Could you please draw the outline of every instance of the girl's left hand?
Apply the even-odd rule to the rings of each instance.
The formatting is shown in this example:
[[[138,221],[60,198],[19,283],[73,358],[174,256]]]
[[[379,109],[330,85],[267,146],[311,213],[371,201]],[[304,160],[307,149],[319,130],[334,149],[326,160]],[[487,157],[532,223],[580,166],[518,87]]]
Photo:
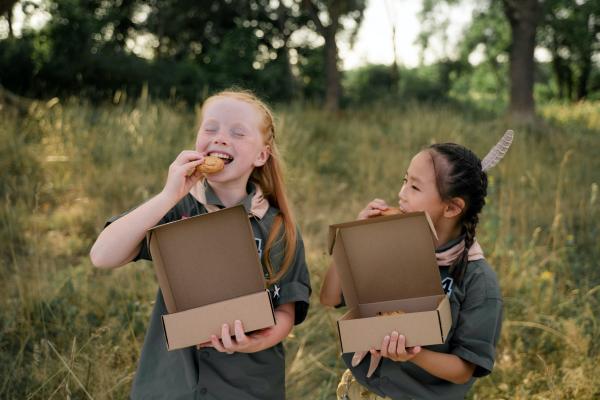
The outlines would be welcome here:
[[[270,335],[273,330],[273,327],[267,328],[253,332],[248,335],[245,334],[241,320],[235,320],[233,329],[236,337],[232,338],[229,325],[223,323],[220,340],[216,335],[211,335],[211,341],[198,345],[201,347],[214,347],[217,351],[232,354],[235,352],[252,353],[261,350],[264,346],[264,340]]]
[[[412,359],[421,351],[421,347],[417,346],[408,348],[405,347],[405,337],[394,330],[391,335],[386,335],[383,339],[380,352],[371,349],[372,354],[380,353],[380,355],[395,361],[405,362]]]

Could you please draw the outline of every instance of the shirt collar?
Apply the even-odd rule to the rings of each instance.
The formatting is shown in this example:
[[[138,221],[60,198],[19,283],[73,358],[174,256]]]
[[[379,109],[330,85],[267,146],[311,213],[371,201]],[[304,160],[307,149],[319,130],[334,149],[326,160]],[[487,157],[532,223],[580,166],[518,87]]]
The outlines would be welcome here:
[[[440,246],[435,250],[437,254],[438,253],[445,251],[456,245],[466,238],[465,237],[464,235],[460,235],[460,236],[456,238],[451,240]]]
[[[256,188],[254,183],[249,180],[246,186],[246,191],[247,195],[237,204],[243,205],[247,214],[250,214],[252,209],[252,200],[256,192]],[[219,198],[212,187],[210,185],[207,180],[204,180],[204,184],[206,203],[212,205],[218,206],[220,208],[225,208],[225,206]]]

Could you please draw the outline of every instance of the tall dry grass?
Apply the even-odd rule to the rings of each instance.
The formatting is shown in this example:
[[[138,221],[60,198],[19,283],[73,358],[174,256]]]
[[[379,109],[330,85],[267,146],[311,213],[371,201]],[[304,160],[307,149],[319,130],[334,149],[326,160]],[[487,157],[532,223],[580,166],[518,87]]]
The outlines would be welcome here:
[[[144,262],[111,271],[96,270],[86,256],[106,217],[134,206],[161,189],[169,163],[182,149],[193,147],[195,112],[177,106],[144,100],[137,103],[97,106],[74,100],[34,104],[26,114],[0,109],[0,222],[0,280],[0,399],[125,398],[129,390],[157,286],[151,266]],[[505,319],[494,374],[478,381],[470,395],[472,399],[593,399],[599,397],[600,378],[595,373],[599,363],[600,301],[598,175],[600,134],[600,103],[587,103],[577,106],[548,105],[540,111],[546,120],[535,127],[516,127],[516,141],[506,160],[491,172],[488,198],[477,236],[499,277],[505,300]],[[288,187],[305,241],[314,291],[309,318],[287,338],[287,390],[289,399],[331,399],[342,369],[334,322],[342,311],[325,309],[318,304],[318,291],[329,260],[326,250],[327,225],[353,218],[370,199],[378,196],[394,203],[407,163],[418,150],[434,141],[454,141],[465,144],[482,156],[508,126],[507,120],[482,116],[452,108],[404,105],[373,107],[332,116],[314,108],[290,107],[277,109],[280,139],[287,164]]]

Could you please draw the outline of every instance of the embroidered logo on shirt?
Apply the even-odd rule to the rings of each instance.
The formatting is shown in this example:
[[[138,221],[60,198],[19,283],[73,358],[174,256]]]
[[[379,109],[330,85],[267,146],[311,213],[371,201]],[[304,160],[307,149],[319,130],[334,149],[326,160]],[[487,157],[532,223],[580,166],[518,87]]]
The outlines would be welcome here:
[[[276,299],[280,297],[280,287],[276,284],[274,284],[273,287],[273,299]]]
[[[444,291],[444,292],[448,297],[450,296],[452,292],[453,282],[453,278],[451,277],[447,277],[442,280],[442,287]]]

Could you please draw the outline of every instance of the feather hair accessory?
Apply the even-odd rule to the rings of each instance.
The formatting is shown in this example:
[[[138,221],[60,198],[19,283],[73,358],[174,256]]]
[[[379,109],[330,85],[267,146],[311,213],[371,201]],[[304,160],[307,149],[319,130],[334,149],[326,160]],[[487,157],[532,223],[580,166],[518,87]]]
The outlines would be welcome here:
[[[494,167],[504,157],[512,143],[514,135],[513,130],[507,130],[500,140],[488,153],[481,161],[482,169],[484,172]]]

